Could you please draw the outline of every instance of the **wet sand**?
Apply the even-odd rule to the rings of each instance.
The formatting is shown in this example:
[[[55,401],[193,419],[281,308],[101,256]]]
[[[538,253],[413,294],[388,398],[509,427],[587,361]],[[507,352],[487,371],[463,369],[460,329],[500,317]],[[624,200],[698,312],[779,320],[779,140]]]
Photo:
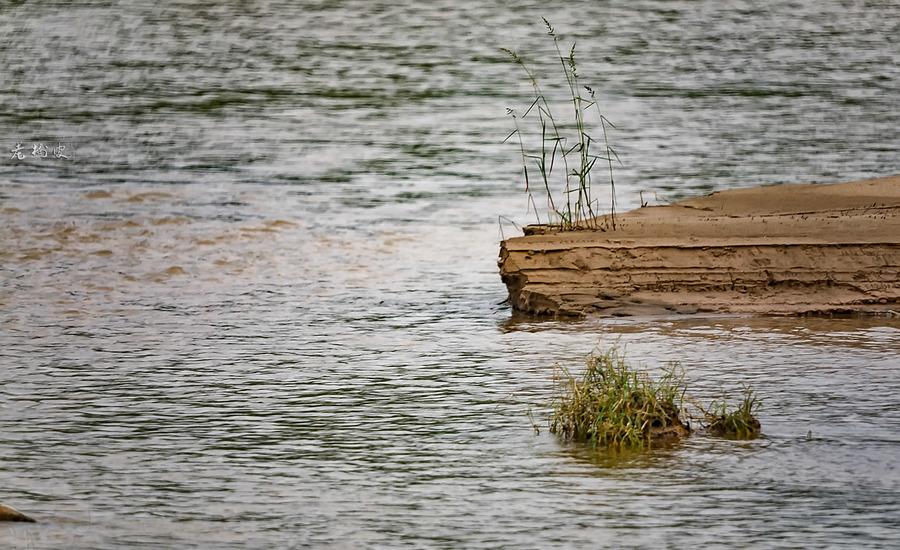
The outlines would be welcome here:
[[[848,183],[777,185],[722,191],[664,206],[644,207],[617,216],[616,231],[555,232],[539,226],[526,229],[526,235],[502,241],[499,262],[502,279],[507,286],[513,308],[535,314],[564,315],[622,315],[677,312],[722,312],[772,314],[897,313],[900,309],[900,175]]]

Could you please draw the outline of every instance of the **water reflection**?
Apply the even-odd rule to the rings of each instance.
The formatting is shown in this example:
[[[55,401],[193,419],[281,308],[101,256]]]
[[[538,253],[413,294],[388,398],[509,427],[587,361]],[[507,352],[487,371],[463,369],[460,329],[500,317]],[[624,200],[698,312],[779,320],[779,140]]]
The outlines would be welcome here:
[[[594,448],[579,444],[566,444],[558,455],[562,458],[573,459],[578,462],[589,464],[593,467],[585,470],[582,475],[593,475],[618,478],[634,475],[642,469],[648,470],[672,467],[684,458],[682,452],[685,446],[685,441],[669,441],[656,445],[648,450]]]

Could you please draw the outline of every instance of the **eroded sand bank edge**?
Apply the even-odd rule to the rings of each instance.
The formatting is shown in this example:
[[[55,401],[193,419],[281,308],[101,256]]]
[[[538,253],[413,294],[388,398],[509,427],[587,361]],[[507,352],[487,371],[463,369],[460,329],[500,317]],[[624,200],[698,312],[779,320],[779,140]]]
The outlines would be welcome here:
[[[526,235],[501,242],[499,266],[513,309],[539,315],[620,315],[677,312],[761,313],[766,314],[892,313],[900,312],[900,175],[884,178],[835,184],[786,184],[722,191],[664,206],[640,208],[617,216],[617,231],[556,232],[545,227],[529,227]]]

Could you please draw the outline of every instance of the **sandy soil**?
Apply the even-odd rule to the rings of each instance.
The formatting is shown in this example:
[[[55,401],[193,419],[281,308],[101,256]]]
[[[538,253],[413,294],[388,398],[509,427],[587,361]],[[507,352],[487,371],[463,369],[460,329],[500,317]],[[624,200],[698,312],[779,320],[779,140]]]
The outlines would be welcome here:
[[[724,191],[664,206],[640,208],[618,216],[617,231],[554,232],[532,226],[525,236],[508,239],[501,244],[499,266],[514,309],[537,314],[564,315],[622,315],[671,312],[747,312],[769,314],[854,313],[900,313],[900,175],[870,180],[837,184],[778,185]]]

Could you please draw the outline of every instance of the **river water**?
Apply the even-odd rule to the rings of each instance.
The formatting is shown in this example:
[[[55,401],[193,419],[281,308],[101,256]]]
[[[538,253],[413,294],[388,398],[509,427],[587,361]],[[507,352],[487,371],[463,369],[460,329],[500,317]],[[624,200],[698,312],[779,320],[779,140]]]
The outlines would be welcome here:
[[[529,223],[515,146],[500,143],[511,129],[505,108],[527,108],[529,85],[497,48],[518,49],[558,92],[552,46],[539,20],[548,16],[566,45],[576,40],[581,74],[601,93],[623,166],[618,169],[618,202],[627,209],[643,198],[661,202],[716,189],[779,182],[829,182],[900,173],[900,6],[895,2],[684,2],[262,1],[252,2],[8,2],[0,10],[0,499],[39,519],[38,524],[0,526],[0,548],[118,548],[798,546],[895,547],[900,541],[900,320],[681,316],[569,322],[514,317],[495,267],[499,238],[516,230],[497,216]],[[553,364],[576,367],[593,347],[617,343],[648,370],[679,360],[696,398],[737,397],[744,382],[758,390],[764,437],[747,443],[696,437],[674,447],[616,457],[560,443],[545,430]]]

